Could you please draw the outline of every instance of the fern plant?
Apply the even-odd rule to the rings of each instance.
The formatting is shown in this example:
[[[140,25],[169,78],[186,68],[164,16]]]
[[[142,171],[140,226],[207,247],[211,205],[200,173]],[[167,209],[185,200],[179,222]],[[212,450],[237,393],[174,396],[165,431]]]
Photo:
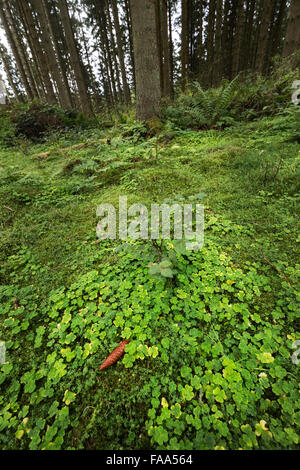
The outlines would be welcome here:
[[[236,90],[239,76],[238,76],[233,80],[226,86],[222,88],[219,92],[211,89],[205,91],[197,81],[194,84],[196,91],[194,98],[193,108],[200,109],[204,114],[207,121],[208,127],[213,127],[221,120],[227,117],[228,111],[233,99]]]
[[[210,129],[216,127],[221,127],[225,124],[228,124],[235,120],[230,115],[229,110],[232,105],[237,87],[238,77],[237,77],[227,85],[220,89],[216,90],[214,89],[204,90],[198,82],[194,82],[194,93],[189,95],[187,94],[181,94],[178,99],[177,106],[169,106],[165,111],[165,117],[170,121],[184,128],[189,127],[197,127],[203,129]]]

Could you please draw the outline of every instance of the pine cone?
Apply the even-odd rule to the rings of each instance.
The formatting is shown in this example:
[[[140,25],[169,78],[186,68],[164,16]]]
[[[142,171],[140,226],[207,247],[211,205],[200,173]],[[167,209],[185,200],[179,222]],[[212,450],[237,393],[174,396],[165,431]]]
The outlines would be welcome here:
[[[106,369],[113,365],[114,364],[122,357],[125,352],[125,348],[128,343],[129,345],[129,341],[124,341],[119,344],[119,345],[107,358],[102,364],[99,370],[101,371]]]

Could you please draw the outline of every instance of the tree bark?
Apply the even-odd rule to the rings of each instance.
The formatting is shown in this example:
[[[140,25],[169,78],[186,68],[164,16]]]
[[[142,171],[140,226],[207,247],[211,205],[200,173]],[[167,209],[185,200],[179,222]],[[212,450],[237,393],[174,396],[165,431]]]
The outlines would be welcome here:
[[[93,113],[89,96],[86,88],[85,81],[82,68],[82,65],[75,40],[66,0],[59,0],[58,2],[63,26],[65,33],[70,54],[70,59],[72,67],[74,72],[79,93],[79,97],[83,113],[87,115],[92,115]]]
[[[58,89],[59,97],[61,106],[66,109],[72,109],[72,104],[68,90],[65,86],[63,75],[60,66],[59,61],[55,53],[55,46],[53,42],[53,36],[52,36],[49,22],[47,18],[47,12],[45,8],[44,2],[40,0],[33,0],[33,4],[36,10],[41,27],[41,31],[42,45],[44,51],[47,51],[49,59],[49,65],[51,70]]]
[[[125,5],[126,17],[127,25],[129,33],[129,47],[131,63],[132,72],[133,80],[134,90],[136,90],[135,66],[134,56],[133,43],[132,22],[131,8],[130,5],[129,0],[125,0]]]
[[[161,0],[161,35],[162,41],[163,63],[163,96],[168,97],[171,93],[171,76],[170,72],[171,68],[170,49],[169,43],[168,28],[168,19],[167,0]]]
[[[124,94],[126,104],[131,103],[130,90],[128,83],[125,64],[125,59],[123,47],[123,40],[120,25],[118,9],[116,0],[111,0],[113,15],[117,41],[118,54],[119,58],[122,78]]]
[[[47,61],[45,50],[43,46],[47,48],[44,43],[41,45],[39,40],[34,17],[31,8],[31,6],[28,0],[18,0],[18,4],[20,8],[21,13],[24,15],[22,19],[24,28],[28,28],[28,35],[30,39],[30,46],[33,56],[35,56],[38,70],[40,73],[40,78],[43,85],[45,87],[46,93],[45,97],[47,102],[50,104],[56,104],[57,101],[53,87],[50,76],[50,72]]]
[[[272,10],[272,0],[263,0],[262,16],[259,31],[258,42],[258,46],[256,59],[256,63],[255,67],[258,72],[263,73],[265,68],[265,62],[269,33],[269,29]]]
[[[172,18],[172,7],[171,2],[172,1],[168,0],[168,15],[169,27],[168,25],[169,33],[169,47],[170,67],[170,77],[171,95],[172,100],[174,97],[174,65],[173,54],[174,48],[173,43],[173,39]]]
[[[158,54],[159,58],[160,80],[160,81],[161,92],[163,96],[164,78],[163,60],[162,39],[161,17],[160,0],[155,0],[155,7],[156,29],[156,37]]]
[[[215,86],[218,86],[221,80],[222,74],[222,32],[223,10],[223,4],[222,0],[217,0],[216,11],[216,21],[215,44],[215,48],[214,71],[214,77],[213,82]]]
[[[296,51],[300,49],[300,0],[292,0],[289,11],[288,20],[287,32],[286,34],[283,53],[283,57],[287,57]]]
[[[185,91],[187,78],[188,53],[188,23],[187,4],[187,0],[181,0],[181,42],[181,84],[182,91]]]
[[[118,89],[118,93],[119,97],[121,100],[123,99],[122,94],[122,89],[120,79],[120,74],[118,61],[116,51],[116,46],[114,36],[113,27],[111,19],[110,10],[108,2],[108,0],[105,0],[108,24],[110,40],[111,47],[109,49],[112,53],[116,78],[116,81]]]
[[[281,53],[282,40],[283,34],[283,24],[286,14],[287,8],[287,4],[285,0],[280,0],[280,3],[278,15],[276,23],[274,27],[273,36],[271,55],[273,56],[277,54],[280,50]]]
[[[198,80],[201,84],[202,79],[203,69],[202,70],[203,60],[203,0],[200,0],[199,5],[199,32],[197,44],[198,56]]]
[[[215,24],[216,6],[215,4],[216,0],[210,0],[209,5],[208,23],[207,30],[207,65],[208,85],[212,87],[213,81],[213,72],[214,56],[215,52],[214,47],[214,28]]]
[[[38,97],[38,93],[32,76],[25,57],[20,44],[19,39],[16,35],[16,31],[12,27],[11,23],[8,21],[7,14],[7,5],[4,0],[1,0],[0,5],[0,15],[1,21],[5,31],[7,38],[15,59],[19,71],[21,76],[22,82],[29,100],[31,100],[36,97]]]
[[[63,30],[58,18],[57,10],[54,7],[52,15],[51,12],[51,7],[52,3],[47,0],[41,0],[43,3],[50,31],[57,59],[62,73],[65,90],[68,95],[68,99],[71,103],[71,107],[73,107],[73,99],[68,78],[68,73],[70,70],[70,66],[64,35]],[[60,48],[59,41],[62,43]]]
[[[142,120],[146,120],[151,118],[158,114],[160,110],[161,94],[160,84],[159,63],[156,36],[155,0],[144,0],[143,5],[140,0],[131,0],[131,5],[133,32],[133,41],[135,60],[136,92],[136,107],[137,119]]]
[[[241,38],[243,25],[244,15],[244,0],[238,0],[237,5],[237,18],[233,47],[233,53],[232,74],[232,78],[233,78],[238,74],[239,70],[241,54]]]
[[[3,47],[0,43],[0,58],[3,63],[5,72],[7,76],[8,81],[14,93],[17,102],[19,103],[24,101],[21,95],[13,77],[9,61],[8,56],[5,52]]]

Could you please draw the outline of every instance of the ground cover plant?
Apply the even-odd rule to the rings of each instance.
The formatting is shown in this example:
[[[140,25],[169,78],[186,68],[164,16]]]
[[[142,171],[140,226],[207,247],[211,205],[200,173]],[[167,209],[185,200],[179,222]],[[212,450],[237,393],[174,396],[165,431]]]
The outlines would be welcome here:
[[[299,122],[297,106],[289,106],[277,112],[207,129],[178,125],[166,116],[161,122],[137,123],[125,114],[110,126],[97,124],[61,130],[34,141],[19,136],[2,141],[0,160],[1,239],[0,292],[0,339],[6,344],[6,361],[0,368],[0,446],[5,449],[293,449],[299,448],[300,403],[296,340],[300,340],[299,327],[299,152]],[[96,236],[96,208],[100,203],[108,202],[118,207],[119,195],[128,195],[129,203],[200,202],[205,205],[205,244],[201,251],[187,252],[182,244],[172,241],[99,241]],[[103,372],[98,368],[120,342],[128,340],[124,356],[118,363]],[[6,136],[12,131],[4,114],[1,122]]]

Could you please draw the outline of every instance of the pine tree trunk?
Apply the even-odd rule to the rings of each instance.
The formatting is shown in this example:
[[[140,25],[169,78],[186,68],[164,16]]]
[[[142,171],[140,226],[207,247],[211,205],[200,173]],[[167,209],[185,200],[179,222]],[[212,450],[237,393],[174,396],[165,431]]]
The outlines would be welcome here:
[[[5,72],[7,76],[8,81],[14,93],[16,101],[19,103],[23,102],[23,99],[16,85],[11,72],[10,65],[7,59],[7,56],[4,51],[2,45],[0,45],[0,58],[3,63]]]
[[[258,46],[256,59],[256,63],[255,67],[258,72],[263,73],[265,69],[265,65],[266,53],[269,35],[269,30],[270,22],[272,11],[272,0],[263,0],[262,16],[261,21],[259,32],[258,42]]]
[[[222,60],[222,67],[223,73],[225,77],[230,78],[229,73],[229,55],[230,51],[229,36],[230,11],[230,0],[225,0],[224,9],[223,19],[222,40],[223,55]]]
[[[113,100],[118,102],[118,93],[116,85],[113,67],[110,50],[108,39],[107,32],[106,18],[104,12],[104,3],[100,4],[97,3],[97,0],[94,0],[96,8],[100,34],[102,46],[104,57],[105,65],[107,69],[107,74],[110,78],[111,86],[113,94]]]
[[[92,115],[93,113],[89,96],[87,91],[80,58],[75,40],[66,0],[59,0],[58,2],[63,26],[65,33],[70,54],[70,59],[72,67],[74,72],[79,93],[79,97],[83,113],[87,115]]]
[[[173,43],[173,39],[172,18],[172,7],[171,2],[172,1],[168,0],[168,14],[169,28],[168,26],[169,32],[169,47],[170,67],[170,77],[171,95],[172,100],[174,97],[174,65],[173,54],[174,48]]]
[[[56,10],[53,10],[53,14],[51,14],[51,1],[49,4],[49,0],[41,0],[43,4],[46,16],[49,29],[54,47],[55,52],[58,63],[62,74],[65,91],[68,96],[68,100],[71,104],[71,109],[73,106],[72,95],[68,78],[67,73],[69,66],[69,61],[64,59],[61,49],[58,42],[60,38],[64,39],[62,27],[60,25],[56,14]],[[64,41],[63,42],[62,46],[66,45]]]
[[[185,91],[187,78],[188,53],[188,25],[187,4],[187,0],[181,0],[181,42],[181,83],[182,91]]]
[[[161,95],[159,65],[159,59],[157,47],[156,32],[155,5],[155,0],[144,0],[143,5],[140,0],[131,0],[131,7],[133,31],[133,39],[135,62],[136,90],[136,103],[137,119],[142,120],[147,120],[158,114],[160,110]]]
[[[55,53],[55,47],[52,41],[52,36],[49,23],[47,19],[47,13],[44,7],[44,2],[41,2],[41,0],[33,0],[33,4],[38,16],[39,21],[41,26],[41,33],[42,45],[43,49],[47,52],[49,60],[49,66],[51,70],[58,89],[59,97],[61,106],[66,109],[72,109],[72,104],[68,91],[65,87],[65,85],[62,72],[60,68],[58,59]]]
[[[119,58],[122,77],[123,86],[125,102],[128,104],[131,102],[130,91],[127,79],[123,46],[123,40],[120,26],[118,9],[116,0],[111,0],[113,15],[114,21],[114,25],[116,33],[118,53]]]
[[[160,0],[155,0],[155,8],[156,28],[156,32],[157,48],[159,57],[160,79],[161,92],[163,96],[164,79],[163,60],[162,39],[161,19]]]
[[[111,48],[110,46],[109,50],[111,51],[113,59],[117,86],[118,90],[118,94],[121,101],[123,100],[123,96],[121,84],[120,79],[120,74],[118,61],[116,51],[116,46],[114,36],[113,29],[108,1],[109,0],[105,0],[106,10],[106,16],[107,16],[109,32]]]
[[[170,71],[171,67],[170,52],[168,32],[168,19],[167,0],[161,0],[161,9],[160,13],[161,21],[161,36],[162,42],[163,64],[163,96],[168,97],[171,93],[171,78]]]
[[[131,9],[130,5],[129,0],[125,0],[125,5],[126,17],[127,25],[129,33],[129,45],[131,64],[132,72],[134,89],[136,92],[136,87],[135,68],[134,53],[133,46],[133,42],[132,21]]]
[[[217,0],[216,11],[216,21],[215,44],[215,49],[214,72],[214,80],[213,82],[215,86],[218,86],[221,80],[222,76],[222,32],[223,10],[223,4],[222,0]]]
[[[247,69],[252,62],[253,48],[253,28],[254,16],[256,0],[247,0],[246,17],[245,21],[245,25],[242,43],[241,52],[241,65],[240,69],[243,70]]]
[[[272,56],[276,55],[279,51],[281,52],[282,41],[283,31],[283,24],[286,14],[287,8],[287,4],[285,0],[280,0],[279,10],[277,19],[276,23],[274,27],[272,42],[272,46],[271,53]]]
[[[244,0],[238,0],[237,5],[237,20],[234,38],[233,49],[232,75],[233,79],[238,73],[240,69],[239,70],[241,51],[241,38],[243,26],[244,16]]]
[[[300,49],[300,0],[292,0],[291,5],[289,10],[287,31],[285,40],[283,53],[283,57],[287,57],[296,51]]]
[[[16,12],[12,11],[9,4],[7,0],[4,0],[5,13],[9,27],[18,51],[20,57],[26,74],[35,98],[43,97],[40,93],[39,86],[37,82],[35,74],[33,69],[31,60],[27,52],[26,46],[26,42],[22,40],[22,31],[19,30],[14,17]]]
[[[211,87],[213,84],[213,75],[214,53],[215,53],[214,46],[214,34],[216,6],[215,4],[216,0],[210,0],[209,5],[208,25],[207,28],[207,73],[208,79],[207,84]]]
[[[7,17],[7,5],[4,0],[1,0],[0,5],[0,16],[2,24],[6,34],[7,38],[15,59],[19,71],[21,76],[22,82],[29,100],[38,97],[38,93],[25,57],[23,52],[15,30],[12,27]]]
[[[36,48],[34,46],[34,39],[30,33],[30,29],[28,23],[28,19],[25,10],[25,3],[21,0],[16,0],[17,6],[18,6],[19,14],[24,31],[26,40],[28,45],[31,52],[33,65],[29,61],[29,66],[31,70],[31,74],[35,83],[36,89],[37,89],[39,98],[43,101],[47,101],[46,95],[46,91],[41,72],[38,57],[36,52]],[[32,68],[34,64],[34,69]]]
[[[199,5],[199,31],[197,48],[198,52],[198,80],[200,84],[202,81],[202,77],[203,71],[202,67],[203,63],[203,0],[200,0]]]
[[[21,2],[21,10],[24,15],[22,19],[24,22],[24,27],[28,29],[28,35],[30,39],[30,42],[32,53],[36,58],[36,60],[42,83],[45,88],[46,92],[46,101],[50,104],[56,104],[57,102],[50,76],[50,73],[45,52],[40,44],[34,19],[30,3],[26,0],[19,0],[19,5]]]

